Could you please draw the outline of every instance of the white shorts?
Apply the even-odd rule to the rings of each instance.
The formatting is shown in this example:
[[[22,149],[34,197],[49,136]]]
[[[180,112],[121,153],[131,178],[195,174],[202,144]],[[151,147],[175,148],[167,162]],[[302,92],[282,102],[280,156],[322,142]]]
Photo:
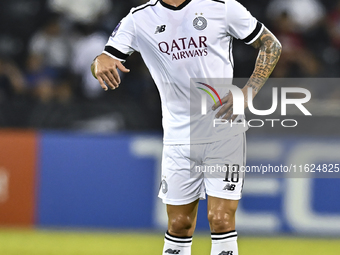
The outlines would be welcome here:
[[[206,194],[209,196],[233,200],[240,200],[244,181],[244,172],[240,171],[240,167],[245,165],[246,150],[245,149],[245,132],[227,139],[206,144],[164,145],[162,163],[162,180],[158,196],[163,200],[163,203],[173,205],[183,205],[188,204],[198,199],[205,199]]]

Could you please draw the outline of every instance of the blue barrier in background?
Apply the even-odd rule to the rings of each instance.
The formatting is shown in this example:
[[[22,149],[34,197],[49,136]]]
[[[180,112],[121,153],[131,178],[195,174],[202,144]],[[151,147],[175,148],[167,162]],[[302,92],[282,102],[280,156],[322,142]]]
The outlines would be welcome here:
[[[100,136],[54,133],[42,133],[40,143],[40,167],[38,201],[38,226],[57,226],[115,228],[147,228],[153,225],[152,212],[154,199],[155,167],[155,161],[150,158],[138,158],[129,153],[129,148],[132,137],[131,135],[110,136]]]
[[[119,228],[142,229],[166,228],[166,217],[164,207],[156,196],[160,181],[161,137],[157,135],[127,134],[115,135],[92,135],[64,133],[47,133],[41,134],[40,145],[40,160],[37,222],[39,226]],[[340,179],[282,178],[246,178],[245,186],[237,217],[237,227],[239,231],[248,234],[256,233],[271,234],[288,233],[322,235],[340,235]],[[287,164],[291,161],[302,159],[309,163],[339,163],[340,147],[340,140],[297,138],[273,138],[253,139],[249,138],[248,143],[248,165],[272,164],[274,165]],[[197,229],[208,230],[206,201],[200,201]]]

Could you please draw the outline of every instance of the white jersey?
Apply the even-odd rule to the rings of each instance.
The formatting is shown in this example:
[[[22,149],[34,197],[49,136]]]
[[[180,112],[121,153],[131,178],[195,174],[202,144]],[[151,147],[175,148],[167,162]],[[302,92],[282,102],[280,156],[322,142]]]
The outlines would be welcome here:
[[[233,37],[241,40],[250,45],[260,36],[264,26],[256,20],[243,6],[234,0],[187,0],[178,7],[171,6],[160,0],[152,0],[146,4],[136,8],[132,8],[130,12],[116,27],[105,48],[104,53],[123,62],[136,50],[140,53],[154,80],[160,93],[163,116],[164,144],[192,144],[214,142],[243,132],[248,128],[241,125],[230,127],[226,125],[213,126],[214,115],[218,112],[214,112],[208,107],[207,115],[202,115],[200,110],[192,111],[190,104],[197,101],[199,110],[203,91],[191,85],[192,78],[233,78],[233,63],[231,50]],[[221,89],[216,89],[219,95],[224,96],[229,92]],[[208,97],[208,106],[212,106],[214,103],[212,98]]]

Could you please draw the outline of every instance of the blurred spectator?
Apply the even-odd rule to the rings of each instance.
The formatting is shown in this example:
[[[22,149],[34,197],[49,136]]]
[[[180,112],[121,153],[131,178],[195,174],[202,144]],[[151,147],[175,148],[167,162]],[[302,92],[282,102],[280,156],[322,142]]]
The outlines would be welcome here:
[[[61,104],[68,104],[73,99],[74,95],[74,86],[72,86],[73,78],[72,76],[71,78],[71,74],[63,76],[60,80],[57,80],[57,84],[55,92],[55,97],[57,102]]]
[[[107,41],[107,37],[104,33],[99,32],[93,24],[84,25],[79,23],[77,27],[80,35],[77,41],[74,43],[73,48],[72,60],[71,62],[72,70],[81,78],[82,88],[83,94],[88,98],[95,98],[99,96],[103,93],[103,90],[96,79],[92,75],[89,69],[93,60],[97,54],[103,51],[105,45]]]
[[[28,58],[26,64],[26,84],[29,95],[36,99],[40,102],[47,103],[52,101],[54,97],[54,89],[55,85],[53,81],[57,78],[57,72],[53,69],[44,65],[43,58],[41,55],[31,54]]]
[[[282,54],[279,62],[273,74],[274,77],[303,77],[316,76],[320,70],[320,66],[318,62],[311,52],[306,48],[303,39],[301,35],[295,31],[296,24],[285,12],[278,16],[274,23],[275,25],[275,34],[282,44],[283,48]]]
[[[274,20],[283,13],[287,13],[290,18],[292,19],[295,24],[294,28],[301,31],[305,31],[311,28],[321,21],[325,14],[325,10],[323,6],[319,0],[272,0],[268,6],[267,10],[267,14],[270,19]]]
[[[335,9],[328,15],[327,20],[327,26],[329,34],[330,35],[332,44],[334,48],[340,49],[340,1],[338,1],[338,2]]]
[[[73,98],[73,93],[71,83],[72,78],[65,73],[60,78],[58,72],[54,69],[43,64],[43,58],[39,55],[30,54],[26,62],[26,71],[25,75],[27,91],[31,97],[39,102],[44,104],[49,103],[56,100],[58,102],[63,104],[68,102]]]
[[[60,76],[68,69],[71,52],[71,41],[70,35],[68,36],[64,34],[60,25],[60,18],[56,15],[52,15],[42,29],[36,33],[30,41],[29,50],[30,55],[36,55],[41,57],[44,65],[55,70]]]
[[[49,5],[52,10],[61,13],[65,14],[68,18],[74,21],[86,24],[90,24],[97,21],[98,17],[110,11],[111,7],[111,2],[108,0],[71,0],[73,1],[67,0],[49,0]]]
[[[22,73],[16,65],[7,60],[3,59],[0,58],[0,102],[1,102],[7,99],[12,99],[17,96],[22,95],[23,95],[24,91],[24,81]]]

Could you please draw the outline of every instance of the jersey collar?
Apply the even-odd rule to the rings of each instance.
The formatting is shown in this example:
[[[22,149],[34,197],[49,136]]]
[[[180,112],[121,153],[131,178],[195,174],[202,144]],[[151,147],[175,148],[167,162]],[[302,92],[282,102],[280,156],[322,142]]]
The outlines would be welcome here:
[[[176,7],[168,4],[164,2],[161,0],[160,1],[161,5],[165,7],[166,8],[173,10],[180,10],[185,7],[185,6],[191,2],[191,0],[185,0],[183,3]]]

